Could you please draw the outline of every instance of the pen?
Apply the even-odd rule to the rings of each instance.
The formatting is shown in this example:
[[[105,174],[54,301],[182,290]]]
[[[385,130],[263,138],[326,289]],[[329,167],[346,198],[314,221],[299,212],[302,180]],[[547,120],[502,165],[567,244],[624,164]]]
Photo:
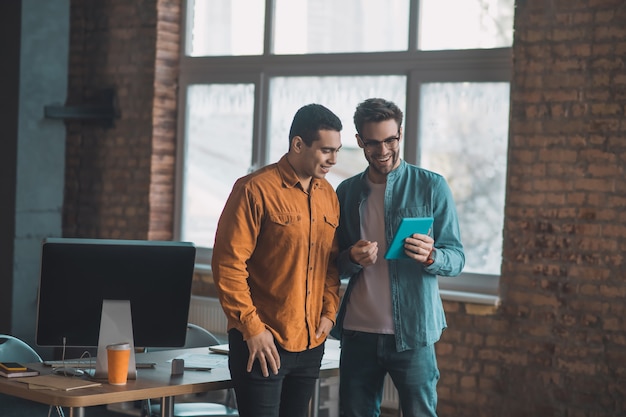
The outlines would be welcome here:
[[[213,369],[209,367],[185,367],[184,370],[187,371],[210,371]]]

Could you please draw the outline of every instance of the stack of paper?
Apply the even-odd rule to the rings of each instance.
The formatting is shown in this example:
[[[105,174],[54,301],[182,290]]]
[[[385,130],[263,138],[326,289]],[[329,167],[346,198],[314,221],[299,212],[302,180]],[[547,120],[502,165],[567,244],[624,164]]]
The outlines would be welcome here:
[[[29,389],[44,389],[68,391],[77,389],[101,386],[101,383],[82,379],[80,378],[69,377],[54,375],[43,375],[24,378],[18,378],[14,380],[29,384]]]

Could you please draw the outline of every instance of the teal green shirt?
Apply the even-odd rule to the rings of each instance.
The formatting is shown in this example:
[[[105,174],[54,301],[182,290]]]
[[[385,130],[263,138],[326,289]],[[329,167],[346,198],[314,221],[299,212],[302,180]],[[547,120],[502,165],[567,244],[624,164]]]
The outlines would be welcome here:
[[[389,267],[394,327],[397,350],[401,351],[429,345],[438,341],[447,324],[439,292],[437,276],[458,276],[466,263],[461,239],[456,208],[448,183],[441,175],[401,161],[400,166],[388,174],[384,205],[384,219],[386,243],[390,244],[394,233],[403,217],[433,217],[434,263],[427,267],[411,259],[389,260]],[[337,317],[336,325],[331,334],[340,339],[348,300],[353,286],[362,267],[349,259],[349,248],[360,239],[361,215],[361,205],[368,197],[369,189],[366,183],[367,170],[342,182],[337,189],[340,206],[340,223],[337,230],[340,254],[337,261],[340,277],[349,280]],[[379,258],[385,254],[379,253]]]

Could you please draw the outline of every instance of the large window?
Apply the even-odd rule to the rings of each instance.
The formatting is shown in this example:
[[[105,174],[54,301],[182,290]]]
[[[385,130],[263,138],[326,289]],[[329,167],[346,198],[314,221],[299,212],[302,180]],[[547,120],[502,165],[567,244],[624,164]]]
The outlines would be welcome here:
[[[208,263],[219,216],[235,180],[254,169],[278,160],[287,150],[289,125],[297,108],[312,102],[322,103],[339,115],[344,125],[339,162],[328,177],[333,185],[363,170],[367,164],[356,142],[352,115],[357,104],[368,97],[385,97],[405,110],[403,159],[444,175],[450,183],[459,211],[462,239],[466,249],[466,267],[462,279],[442,280],[442,286],[466,292],[484,292],[484,283],[496,289],[501,263],[507,145],[514,0],[188,0],[186,4],[184,41],[180,81],[179,166],[177,239],[192,241],[200,248],[198,261]]]

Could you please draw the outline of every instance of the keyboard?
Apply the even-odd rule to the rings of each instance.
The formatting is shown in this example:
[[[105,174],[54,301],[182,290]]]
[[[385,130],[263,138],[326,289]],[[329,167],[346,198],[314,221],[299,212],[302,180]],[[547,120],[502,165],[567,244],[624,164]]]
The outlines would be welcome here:
[[[91,369],[95,368],[96,364],[96,358],[81,358],[79,359],[53,360],[48,360],[43,362],[44,365],[54,368],[64,367],[66,366],[76,368]],[[153,362],[137,362],[135,365],[137,369],[145,369],[154,368],[157,364]]]

